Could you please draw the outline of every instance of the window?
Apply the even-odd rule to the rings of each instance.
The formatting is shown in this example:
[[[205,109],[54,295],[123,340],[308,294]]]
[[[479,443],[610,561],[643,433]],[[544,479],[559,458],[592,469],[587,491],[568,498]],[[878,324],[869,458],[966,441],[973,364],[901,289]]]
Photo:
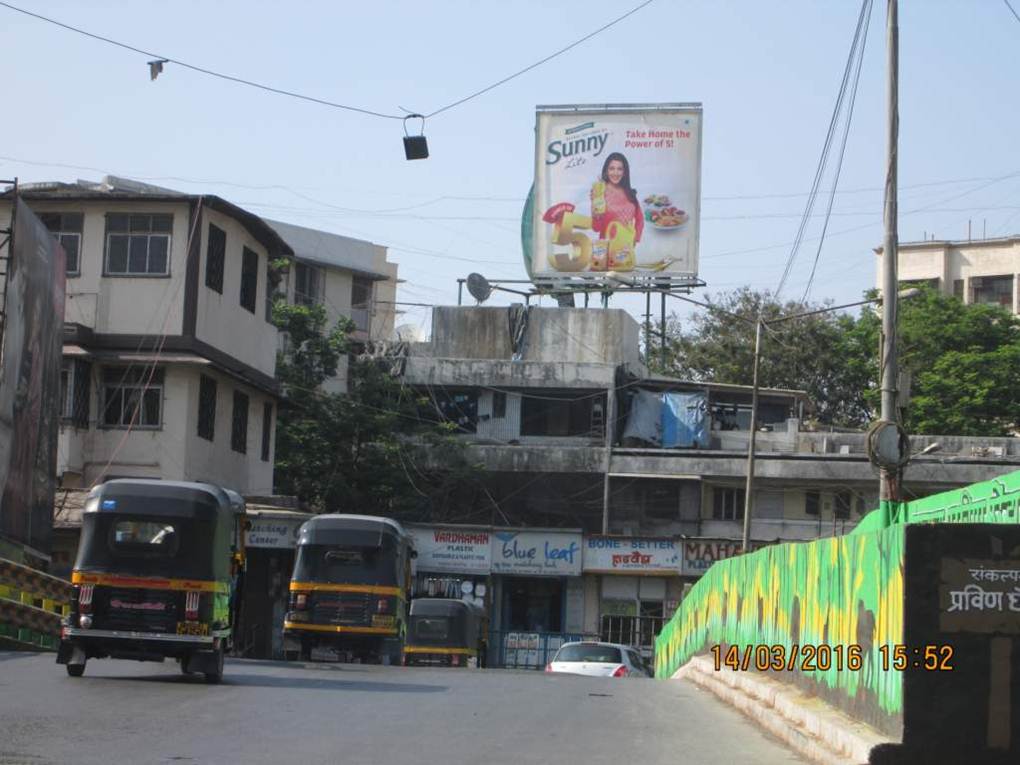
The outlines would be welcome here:
[[[602,417],[593,415],[595,405],[604,406],[604,397],[594,397],[590,394],[560,394],[544,392],[541,398],[522,396],[521,407],[521,434],[525,436],[580,437],[602,438],[604,434],[604,422]]]
[[[805,514],[817,516],[820,514],[820,494],[817,492],[806,492],[805,497]]]
[[[957,279],[953,281],[953,296],[961,301],[964,300],[965,292],[965,283],[963,279]]]
[[[223,293],[224,270],[226,249],[226,232],[214,225],[210,224],[208,236],[206,261],[205,282],[206,286],[221,294]]]
[[[941,290],[941,279],[937,277],[925,279],[912,279],[899,281],[898,284],[900,290],[911,288],[929,288],[933,291],[938,292]]]
[[[72,368],[71,363],[65,360],[62,366],[60,378],[61,411],[60,413],[61,419],[66,420],[70,418],[71,414],[72,401],[71,396],[71,386]]]
[[[200,380],[198,418],[198,429],[197,436],[210,441],[214,441],[217,394],[217,380],[202,374]]]
[[[713,489],[713,518],[717,520],[742,520],[744,515],[745,498],[746,494],[744,489],[717,487]]]
[[[507,400],[506,393],[501,391],[497,391],[492,393],[492,418],[505,418],[506,414],[506,402]]]
[[[138,429],[158,429],[161,425],[161,417],[163,386],[163,370],[158,369],[154,371],[149,367],[133,368],[124,369],[118,368],[107,368],[104,375],[102,421],[103,426],[113,428],[128,427]]]
[[[352,310],[351,317],[356,329],[368,332],[370,324],[370,315],[373,287],[372,281],[364,278],[354,277],[352,284],[351,306]]]
[[[65,252],[66,258],[65,274],[69,276],[80,276],[80,257],[81,239],[83,228],[83,213],[41,213],[39,216],[42,222],[61,245]]]
[[[852,494],[848,491],[840,491],[835,494],[834,513],[834,518],[844,520],[849,519],[852,501]]]
[[[258,273],[258,254],[247,248],[243,248],[242,271],[240,289],[240,305],[250,312],[254,314],[256,305]]]
[[[309,306],[317,304],[321,298],[321,289],[322,285],[321,272],[318,268],[301,263],[296,263],[294,268],[295,280],[295,287],[294,296],[295,304]]]
[[[994,304],[999,305],[1011,311],[1013,303],[1013,275],[997,276],[975,277],[971,278],[972,303]]]
[[[246,454],[249,400],[248,396],[238,391],[234,391],[233,400],[231,448],[241,454]]]
[[[171,557],[176,553],[179,543],[179,535],[175,526],[165,521],[124,520],[114,523],[110,532],[110,547],[114,553],[162,557]]]
[[[152,276],[169,276],[169,257],[172,223],[172,215],[161,215],[110,213],[106,219],[106,246],[105,275]]]
[[[475,433],[477,429],[478,413],[478,395],[474,392],[460,392],[437,389],[431,391],[435,405],[443,418],[457,425],[459,432]]]
[[[263,414],[261,440],[261,451],[260,456],[262,461],[268,462],[270,457],[273,408],[273,404],[266,402],[263,406]]]
[[[265,313],[264,318],[266,322],[272,323],[272,315],[273,305],[275,301],[279,296],[277,289],[281,280],[279,273],[272,267],[272,262],[267,255],[266,264]]]

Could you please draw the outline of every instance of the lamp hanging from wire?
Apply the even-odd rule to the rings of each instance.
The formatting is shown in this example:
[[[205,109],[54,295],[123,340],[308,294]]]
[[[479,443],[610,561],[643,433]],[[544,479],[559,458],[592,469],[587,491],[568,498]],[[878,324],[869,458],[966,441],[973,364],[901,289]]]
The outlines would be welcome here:
[[[428,158],[429,154],[428,149],[427,140],[424,134],[424,129],[425,119],[424,115],[416,113],[410,113],[405,116],[403,121],[404,125],[405,135],[403,139],[404,144],[405,156],[407,160],[415,160]],[[420,135],[411,135],[408,133],[407,120],[416,118],[421,120]]]

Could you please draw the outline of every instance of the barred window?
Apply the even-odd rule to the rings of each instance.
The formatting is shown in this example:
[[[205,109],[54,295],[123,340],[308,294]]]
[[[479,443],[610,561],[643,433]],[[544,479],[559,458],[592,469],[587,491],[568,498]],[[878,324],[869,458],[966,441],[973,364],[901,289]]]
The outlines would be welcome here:
[[[243,251],[242,269],[240,289],[240,305],[247,310],[254,314],[256,309],[258,270],[258,257],[257,253],[245,247]]]
[[[89,424],[91,369],[89,362],[78,359],[64,359],[61,375],[61,419],[76,427],[87,428]]]
[[[198,419],[198,437],[211,441],[214,441],[217,395],[217,380],[202,374],[200,380]]]
[[[205,285],[220,294],[223,293],[224,270],[226,247],[226,232],[214,225],[210,224],[208,235],[205,277]]]
[[[105,275],[160,276],[169,275],[169,258],[172,224],[172,215],[160,214],[118,214],[107,214],[106,223],[106,244]]]
[[[103,382],[103,405],[102,422],[103,426],[113,428],[129,427],[139,429],[157,429],[161,427],[161,422],[164,374],[162,368],[154,371],[147,367],[137,368],[130,367],[126,369],[118,368],[107,368],[104,373]]]
[[[313,306],[321,300],[321,271],[316,267],[301,263],[296,263],[294,267],[295,281],[294,302],[298,305]]]
[[[63,248],[66,256],[66,263],[65,272],[67,276],[80,276],[80,257],[81,239],[83,228],[83,213],[70,213],[50,212],[39,214],[40,219]]]
[[[805,514],[817,516],[820,514],[820,496],[819,492],[806,492],[805,497]]]
[[[246,453],[247,441],[249,397],[239,391],[234,391],[233,396],[231,446],[233,450],[243,454]]]
[[[269,461],[270,456],[273,409],[272,403],[264,403],[261,439],[261,461]]]
[[[852,500],[852,494],[848,491],[840,491],[835,494],[834,515],[834,519],[849,519]]]

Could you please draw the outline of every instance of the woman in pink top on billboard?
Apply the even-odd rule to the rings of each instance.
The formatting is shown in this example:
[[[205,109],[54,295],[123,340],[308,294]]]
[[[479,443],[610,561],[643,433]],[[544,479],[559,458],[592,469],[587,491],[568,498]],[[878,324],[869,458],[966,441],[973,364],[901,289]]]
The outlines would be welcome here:
[[[637,197],[637,193],[631,186],[629,163],[622,153],[614,152],[607,156],[601,172],[601,181],[595,183],[591,192],[592,208],[592,227],[602,240],[607,238],[607,230],[614,221],[633,229],[635,233],[634,243],[640,242],[643,231],[644,217]]]

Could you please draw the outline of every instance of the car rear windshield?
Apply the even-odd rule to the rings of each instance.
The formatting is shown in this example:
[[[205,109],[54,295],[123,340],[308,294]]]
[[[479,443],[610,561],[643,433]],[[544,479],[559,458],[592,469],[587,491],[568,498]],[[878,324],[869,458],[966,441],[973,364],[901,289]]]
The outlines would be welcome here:
[[[612,646],[606,646],[594,644],[576,644],[563,646],[556,655],[554,662],[584,662],[607,663],[622,663],[621,650]]]

